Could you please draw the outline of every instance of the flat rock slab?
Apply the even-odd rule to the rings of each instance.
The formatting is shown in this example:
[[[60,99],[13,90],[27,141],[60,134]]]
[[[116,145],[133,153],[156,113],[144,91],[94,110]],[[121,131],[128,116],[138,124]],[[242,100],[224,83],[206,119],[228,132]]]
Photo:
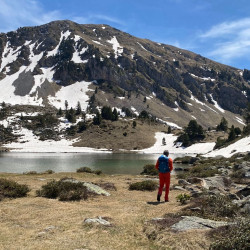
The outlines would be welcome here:
[[[94,184],[86,182],[83,182],[83,185],[86,186],[86,187],[88,190],[89,191],[99,195],[110,196],[110,193],[98,186]]]
[[[110,222],[104,219],[100,216],[96,217],[98,218],[88,218],[84,220],[84,223],[91,224],[98,224],[106,226],[110,226],[111,224]]]
[[[77,183],[81,183],[86,187],[88,191],[98,195],[110,196],[110,193],[105,190],[97,185],[93,184],[94,183],[84,182],[71,178],[63,180],[65,182]]]
[[[195,216],[182,216],[183,219],[177,223],[171,226],[171,229],[179,231],[185,231],[193,229],[211,229],[227,225],[230,223],[226,222],[220,221],[215,221],[207,219],[200,218]]]

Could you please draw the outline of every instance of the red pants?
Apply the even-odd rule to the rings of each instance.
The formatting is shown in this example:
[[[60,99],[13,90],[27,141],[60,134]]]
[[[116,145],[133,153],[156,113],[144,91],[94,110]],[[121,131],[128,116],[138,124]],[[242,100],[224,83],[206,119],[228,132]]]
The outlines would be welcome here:
[[[165,200],[168,200],[169,189],[170,185],[170,172],[168,173],[159,173],[159,180],[160,184],[158,194],[161,195],[163,190],[164,185],[165,183]]]

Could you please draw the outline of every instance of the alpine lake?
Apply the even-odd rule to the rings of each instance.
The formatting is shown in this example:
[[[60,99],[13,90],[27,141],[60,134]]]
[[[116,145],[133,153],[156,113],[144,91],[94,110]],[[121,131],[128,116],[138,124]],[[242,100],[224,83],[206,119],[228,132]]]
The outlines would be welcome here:
[[[39,173],[48,170],[52,170],[55,172],[76,172],[77,169],[81,167],[88,167],[94,170],[101,170],[105,174],[124,174],[135,175],[139,174],[143,171],[143,167],[148,164],[155,164],[160,154],[147,154],[125,153],[111,154],[113,153],[32,153],[4,152],[0,154],[0,172],[13,173],[22,173],[31,171],[35,171]],[[180,154],[172,154],[169,156],[173,159],[184,156]],[[183,168],[188,167],[187,165],[179,164],[174,164],[174,168],[180,167]]]

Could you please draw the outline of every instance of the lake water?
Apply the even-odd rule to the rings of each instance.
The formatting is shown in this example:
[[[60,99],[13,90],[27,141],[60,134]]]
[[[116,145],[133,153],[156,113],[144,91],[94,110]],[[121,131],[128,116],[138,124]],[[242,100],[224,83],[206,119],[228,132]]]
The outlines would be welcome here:
[[[15,173],[21,173],[31,171],[43,172],[50,169],[56,172],[75,172],[79,168],[85,166],[89,167],[93,170],[100,170],[106,174],[129,174],[136,175],[143,171],[143,166],[147,164],[155,164],[159,155],[155,154],[122,154],[100,153],[13,153],[9,152],[7,153],[0,153],[0,172]],[[172,154],[171,157],[173,159],[177,157],[184,156],[179,154]],[[174,164],[174,167],[180,167],[180,164]]]

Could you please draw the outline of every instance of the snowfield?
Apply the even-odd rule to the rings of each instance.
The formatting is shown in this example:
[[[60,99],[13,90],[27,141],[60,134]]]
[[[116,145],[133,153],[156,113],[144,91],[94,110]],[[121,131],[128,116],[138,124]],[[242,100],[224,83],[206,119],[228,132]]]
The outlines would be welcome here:
[[[182,147],[177,147],[173,144],[177,138],[178,137],[171,134],[167,134],[160,132],[159,132],[155,134],[156,141],[153,147],[141,150],[136,151],[138,152],[147,154],[148,153],[158,154],[162,154],[164,150],[168,149],[171,155],[171,153],[180,154],[201,154],[205,157],[210,157],[223,156],[228,158],[232,156],[233,154],[241,152],[250,152],[250,136],[247,137],[239,140],[236,142],[232,144],[227,147],[217,150],[212,151],[215,145],[215,142],[209,143],[198,143],[194,144],[189,147],[186,148]],[[162,145],[162,139],[165,138],[166,144],[167,145]]]
[[[77,141],[78,140],[71,140],[61,139],[60,141],[56,141],[50,140],[42,141],[29,130],[25,128],[22,128],[18,133],[18,134],[22,134],[22,136],[19,140],[19,142],[15,142],[10,144],[3,145],[6,147],[10,148],[11,152],[29,152],[34,153],[47,152],[52,153],[73,152],[105,152],[109,152],[105,149],[95,149],[87,147],[74,147],[71,145]]]

